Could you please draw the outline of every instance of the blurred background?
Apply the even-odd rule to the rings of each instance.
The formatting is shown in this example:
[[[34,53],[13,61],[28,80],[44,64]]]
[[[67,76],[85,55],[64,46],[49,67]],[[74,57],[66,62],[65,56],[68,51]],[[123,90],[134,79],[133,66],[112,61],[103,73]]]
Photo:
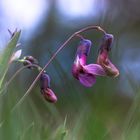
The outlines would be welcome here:
[[[40,92],[39,81],[30,93],[16,109],[12,110],[22,98],[29,87],[37,75],[37,71],[26,69],[20,73],[0,97],[0,140],[60,140],[133,140],[139,140],[140,138],[139,130],[140,126],[140,109],[139,105],[140,93],[139,87],[140,79],[139,68],[140,70],[140,54],[140,11],[139,9],[140,1],[138,0],[56,0],[0,0],[0,50],[3,50],[10,37],[6,29],[14,30],[16,28],[23,30],[20,38],[21,48],[23,51],[22,56],[31,55],[38,59],[39,63],[43,67],[52,55],[69,36],[80,29],[89,25],[99,25],[109,33],[112,33],[115,37],[110,57],[113,63],[117,66],[120,71],[120,76],[116,78],[98,77],[95,85],[90,88],[83,87],[77,80],[72,77],[71,70],[75,55],[77,45],[80,40],[76,38],[69,43],[66,48],[61,51],[47,69],[47,73],[51,76],[51,86],[58,98],[58,102],[55,104],[51,104],[45,101]],[[98,47],[102,38],[102,34],[96,31],[90,31],[83,34],[85,38],[92,40],[93,44],[92,51],[88,59],[88,63],[95,63],[98,53]],[[10,78],[22,65],[14,62],[10,67],[8,72],[6,81],[8,81]],[[66,124],[64,124],[66,119]]]

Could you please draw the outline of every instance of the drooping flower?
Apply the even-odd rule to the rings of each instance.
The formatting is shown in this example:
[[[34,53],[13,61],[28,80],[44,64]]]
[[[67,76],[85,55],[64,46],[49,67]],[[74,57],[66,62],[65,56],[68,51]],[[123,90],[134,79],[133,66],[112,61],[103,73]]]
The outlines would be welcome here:
[[[57,98],[53,91],[51,90],[50,85],[50,79],[49,75],[46,74],[46,73],[42,73],[44,74],[41,74],[40,79],[40,84],[41,92],[45,99],[50,102],[53,103],[55,103],[57,100]]]
[[[110,60],[109,57],[109,53],[111,50],[111,45],[113,41],[113,37],[114,38],[112,34],[105,34],[100,47],[99,54],[97,60],[97,64],[101,65],[103,68],[107,75],[108,76],[113,77],[117,77],[119,75],[119,71],[115,66]]]
[[[91,87],[96,81],[96,76],[105,76],[106,74],[104,70],[100,65],[96,64],[92,64],[86,65],[86,62],[88,54],[89,54],[90,50],[92,44],[90,40],[84,39],[82,40],[81,40],[78,46],[76,56],[74,63],[72,67],[72,73],[75,78],[80,81],[80,83],[87,87]]]

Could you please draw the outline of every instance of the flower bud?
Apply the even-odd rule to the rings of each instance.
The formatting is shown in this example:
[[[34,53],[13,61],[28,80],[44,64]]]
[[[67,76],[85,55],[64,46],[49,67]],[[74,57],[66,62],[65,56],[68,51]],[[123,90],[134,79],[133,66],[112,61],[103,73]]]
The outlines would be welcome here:
[[[24,66],[34,64],[38,64],[37,58],[36,60],[33,56],[26,56],[22,59],[24,60],[23,63]],[[30,69],[34,67],[30,66],[28,68]]]
[[[28,65],[28,62],[30,62],[30,64],[38,64],[37,58],[36,60],[33,56],[26,56],[22,59],[27,60],[27,62],[25,61],[26,62],[22,64],[27,65]]]
[[[41,92],[45,99],[49,102],[53,103],[57,102],[57,98],[53,91],[49,88],[43,90],[42,88]]]
[[[41,92],[45,99],[50,102],[53,103],[55,103],[57,100],[57,98],[53,91],[50,89],[50,79],[49,75],[48,75],[44,73],[43,73],[40,78],[40,84]]]
[[[40,80],[40,85],[41,89],[45,89],[50,88],[50,79],[49,75],[48,75],[44,73],[42,75],[41,73]]]

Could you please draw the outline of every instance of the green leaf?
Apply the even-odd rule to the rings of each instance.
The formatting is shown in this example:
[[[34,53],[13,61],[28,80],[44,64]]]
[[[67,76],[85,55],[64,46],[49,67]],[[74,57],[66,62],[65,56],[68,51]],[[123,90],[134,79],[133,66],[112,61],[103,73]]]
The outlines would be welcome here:
[[[64,122],[64,123],[58,127],[53,136],[54,136],[53,139],[54,140],[64,140],[66,137],[68,132],[66,128],[66,116]]]
[[[8,69],[9,65],[10,65],[9,62],[10,59],[16,46],[20,36],[21,31],[17,31],[11,39],[4,50],[0,58],[0,89],[2,85],[2,84]]]

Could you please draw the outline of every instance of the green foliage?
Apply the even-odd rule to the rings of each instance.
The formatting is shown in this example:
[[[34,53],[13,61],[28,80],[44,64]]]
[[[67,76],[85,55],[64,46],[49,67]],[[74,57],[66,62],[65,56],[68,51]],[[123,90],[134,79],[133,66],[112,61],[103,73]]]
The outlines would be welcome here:
[[[17,31],[19,32],[15,32],[14,35],[9,42],[2,53],[0,57],[0,88],[1,88],[3,81],[9,66],[9,61],[11,57],[16,46],[20,36],[21,31]]]
[[[64,124],[60,125],[53,134],[52,136],[52,140],[66,140],[66,137],[68,132],[66,128],[66,119],[65,117]]]

